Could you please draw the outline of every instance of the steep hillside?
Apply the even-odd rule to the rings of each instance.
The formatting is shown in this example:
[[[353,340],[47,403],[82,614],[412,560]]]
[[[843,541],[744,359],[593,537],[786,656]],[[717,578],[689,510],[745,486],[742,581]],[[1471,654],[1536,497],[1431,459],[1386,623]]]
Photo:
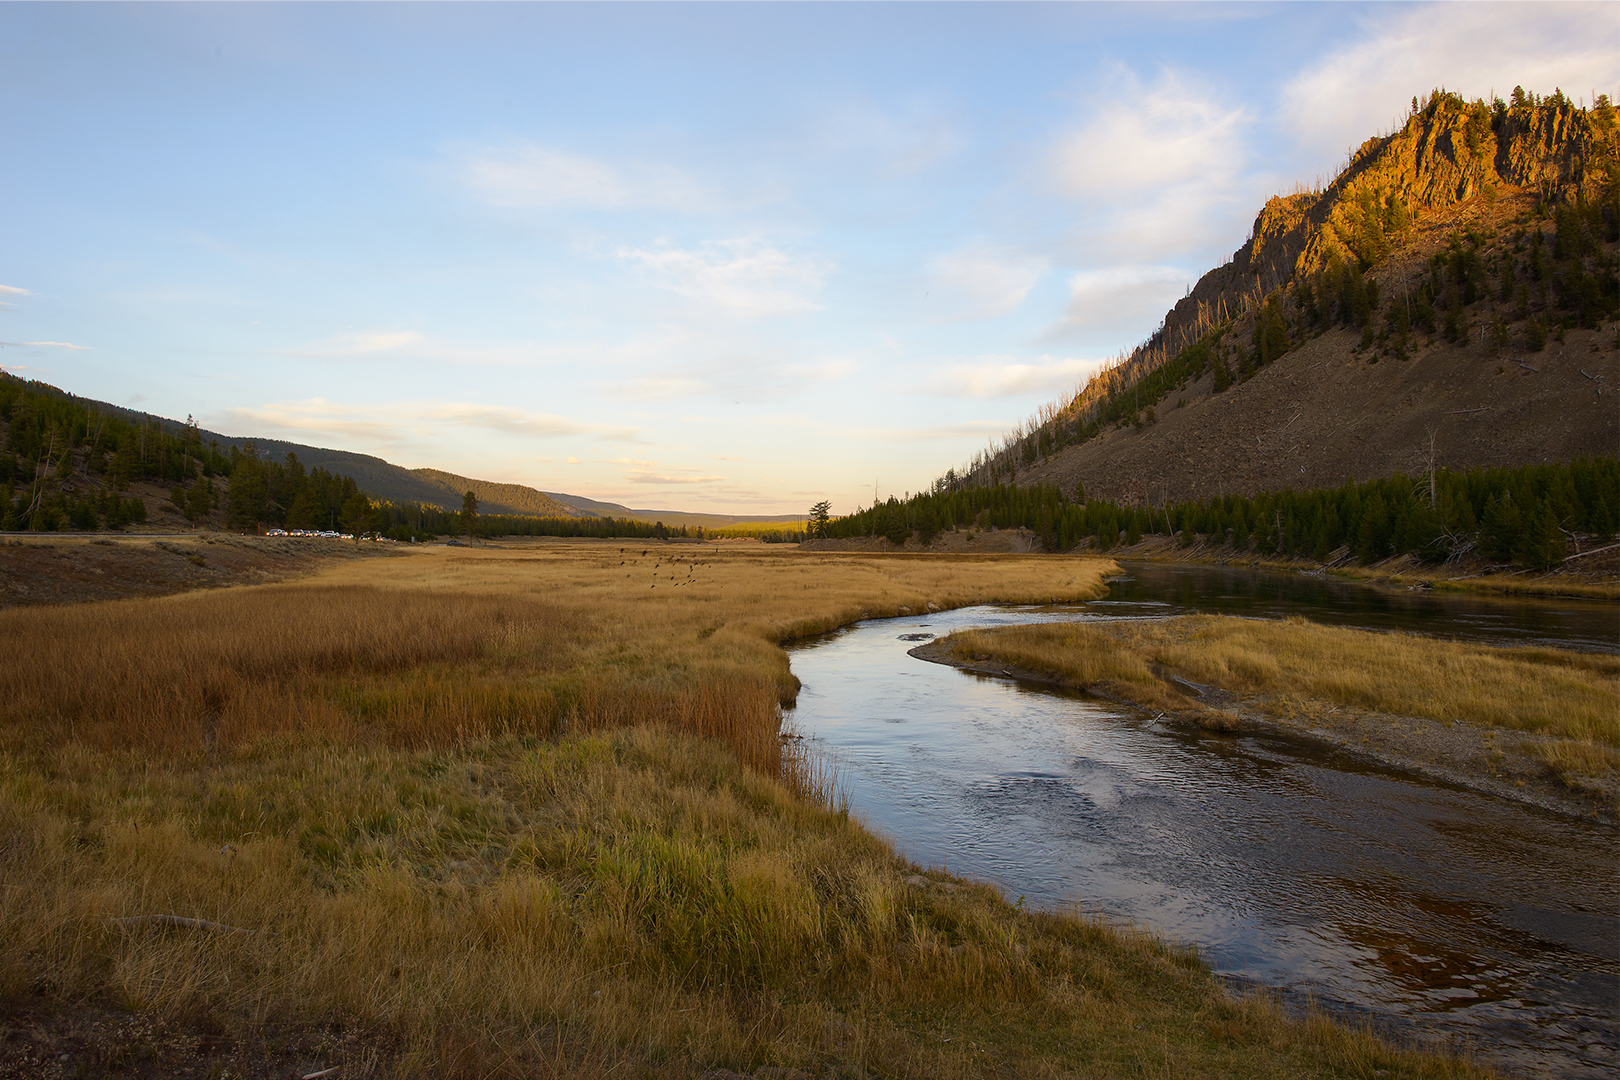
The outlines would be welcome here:
[[[1123,503],[1154,504],[1287,488],[1321,488],[1403,472],[1419,475],[1429,467],[1459,468],[1568,461],[1580,454],[1613,453],[1620,448],[1620,360],[1614,324],[1556,331],[1539,352],[1526,348],[1523,325],[1510,326],[1508,344],[1493,345],[1489,334],[1496,313],[1472,310],[1457,342],[1419,331],[1409,337],[1404,360],[1383,353],[1390,341],[1362,348],[1364,329],[1340,326],[1316,332],[1244,381],[1235,369],[1230,387],[1219,392],[1214,369],[1189,379],[1139,416],[1102,427],[1094,438],[1026,464],[1016,473],[1019,484],[1051,483]],[[1425,219],[1406,246],[1367,276],[1388,293],[1419,274],[1458,227],[1489,231],[1488,219],[1533,208],[1532,195],[1500,198],[1496,207],[1466,206]],[[1243,340],[1252,334],[1252,318],[1227,335]],[[1496,244],[1510,245],[1507,225],[1498,225]]]
[[[1257,217],[1253,234],[1229,263],[1206,274],[1151,338],[1114,366],[943,483],[1051,483],[1122,501],[1162,501],[1290,487],[1328,486],[1404,470],[1557,460],[1620,448],[1616,403],[1617,359],[1617,122],[1606,100],[1582,110],[1560,95],[1542,102],[1516,91],[1513,103],[1472,103],[1438,92],[1415,109],[1399,132],[1367,141],[1326,191],[1271,200]]]
[[[424,468],[409,471],[411,475],[438,489],[438,498],[431,501],[436,505],[459,508],[465,492],[471,490],[477,498],[480,512],[494,514],[551,517],[581,517],[579,511],[542,492],[526,486],[478,480],[435,469]]]

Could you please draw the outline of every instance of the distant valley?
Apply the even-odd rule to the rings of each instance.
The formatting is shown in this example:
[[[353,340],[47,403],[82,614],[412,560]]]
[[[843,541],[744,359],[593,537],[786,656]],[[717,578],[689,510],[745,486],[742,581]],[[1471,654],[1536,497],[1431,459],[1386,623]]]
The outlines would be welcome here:
[[[293,453],[306,470],[320,469],[351,478],[372,500],[401,504],[420,504],[454,512],[460,511],[465,491],[474,491],[481,514],[570,518],[605,517],[709,528],[732,524],[783,521],[786,515],[739,516],[671,509],[635,508],[561,492],[547,492],[523,485],[488,481],[431,468],[407,469],[371,455],[268,438],[224,434],[205,429],[196,429],[203,446],[216,441],[223,452],[252,446],[261,458],[280,460]],[[31,382],[31,386],[74,401],[90,410],[140,425],[155,422],[166,434],[181,435],[187,427],[183,422],[76,395],[44,384]]]

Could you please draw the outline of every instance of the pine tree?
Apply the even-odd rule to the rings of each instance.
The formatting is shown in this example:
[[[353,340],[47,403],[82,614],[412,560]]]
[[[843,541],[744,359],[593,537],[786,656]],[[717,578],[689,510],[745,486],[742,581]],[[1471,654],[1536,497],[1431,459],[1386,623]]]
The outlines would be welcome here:
[[[824,537],[830,520],[830,501],[824,499],[812,505],[809,512],[808,530],[811,538],[817,538]]]
[[[1565,538],[1559,527],[1559,521],[1551,506],[1544,503],[1539,511],[1532,515],[1513,546],[1512,555],[1515,562],[1528,567],[1539,569],[1548,569],[1562,562],[1565,556]]]
[[[1277,297],[1273,295],[1267,302],[1256,320],[1253,337],[1253,360],[1256,367],[1268,365],[1283,355],[1289,348],[1287,326]]]

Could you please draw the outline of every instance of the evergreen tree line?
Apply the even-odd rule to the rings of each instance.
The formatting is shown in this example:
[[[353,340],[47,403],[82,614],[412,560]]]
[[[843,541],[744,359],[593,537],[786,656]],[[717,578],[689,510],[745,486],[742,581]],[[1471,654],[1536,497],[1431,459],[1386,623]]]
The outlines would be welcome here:
[[[830,537],[884,536],[897,545],[914,536],[926,544],[942,530],[964,527],[1031,528],[1048,551],[1069,551],[1087,542],[1099,551],[1137,542],[1145,535],[1173,536],[1189,546],[1201,539],[1245,552],[1324,559],[1343,546],[1365,563],[1404,553],[1429,563],[1472,553],[1499,562],[1544,569],[1563,561],[1569,533],[1612,539],[1620,525],[1620,458],[1608,455],[1549,465],[1439,470],[1422,477],[1399,475],[1334,488],[1299,492],[1291,490],[1151,506],[1124,506],[1103,500],[1085,500],[1082,488],[1071,500],[1055,486],[1003,484],[895,498],[828,523],[825,530]]]
[[[453,512],[429,505],[381,503],[369,509],[359,531],[371,531],[398,541],[424,541],[444,535],[492,538],[509,536],[623,538],[643,539],[702,538],[706,533],[700,528],[604,517],[561,518]]]
[[[1077,506],[1052,485],[1015,486],[1009,483],[921,493],[901,499],[893,497],[847,516],[830,520],[822,528],[822,534],[830,538],[882,536],[899,545],[915,535],[926,545],[941,531],[963,527],[996,528],[1036,527],[1042,521],[1050,523],[1058,515]]]
[[[51,387],[0,373],[0,531],[117,528],[146,520],[146,509],[140,498],[122,496],[132,483],[142,481],[181,485],[231,472],[231,461],[214,442],[204,446],[195,424],[188,422],[178,434],[165,431],[155,419],[140,423],[103,413]]]
[[[223,499],[228,529],[253,532],[262,526],[292,529],[374,531],[381,521],[373,506],[351,477],[316,468],[307,472],[294,453],[289,452],[283,462],[261,459],[250,441],[240,449],[233,447],[230,458],[229,484]],[[179,484],[170,498],[189,520],[204,516],[211,489],[199,480],[189,489]]]
[[[316,468],[308,471],[292,452],[280,462],[261,456],[250,443],[222,450],[215,439],[204,444],[197,425],[189,419],[179,432],[166,431],[156,418],[139,423],[99,411],[47,384],[23,380],[0,372],[0,531],[47,531],[115,529],[146,521],[146,505],[140,498],[121,494],[137,481],[169,487],[171,504],[190,522],[209,520],[222,511],[227,529],[248,531],[269,527],[385,534],[402,541],[448,534],[618,537],[644,539],[702,536],[703,530],[607,518],[561,519],[471,515],[471,529],[461,513],[428,506],[401,506],[373,503],[351,477]]]

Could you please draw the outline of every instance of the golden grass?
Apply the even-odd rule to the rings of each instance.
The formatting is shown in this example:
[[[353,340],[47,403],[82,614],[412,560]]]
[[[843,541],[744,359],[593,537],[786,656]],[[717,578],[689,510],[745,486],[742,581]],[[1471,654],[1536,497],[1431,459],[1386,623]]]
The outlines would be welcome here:
[[[743,539],[767,537],[778,537],[784,535],[805,533],[807,524],[805,518],[795,518],[776,521],[737,523],[707,528],[705,532],[712,539]]]
[[[1531,578],[1520,574],[1462,574],[1447,577],[1444,570],[1429,572],[1406,570],[1396,573],[1380,572],[1376,567],[1368,568],[1348,566],[1327,571],[1330,575],[1398,587],[1427,586],[1440,592],[1463,592],[1540,597],[1569,597],[1607,601],[1620,600],[1620,582],[1600,579],[1606,575],[1594,574],[1567,575],[1561,572]]]
[[[1580,559],[1552,572],[1532,576],[1525,573],[1480,573],[1467,566],[1425,565],[1405,556],[1387,563],[1368,566],[1349,564],[1325,568],[1321,560],[1238,550],[1226,544],[1210,546],[1200,540],[1194,548],[1182,549],[1173,540],[1160,536],[1148,536],[1136,547],[1112,552],[1116,557],[1149,562],[1240,566],[1282,573],[1323,572],[1332,577],[1359,581],[1396,589],[1431,588],[1436,591],[1557,598],[1566,597],[1606,601],[1620,600],[1620,583],[1612,571],[1582,571]],[[1475,569],[1484,561],[1476,560]]]
[[[958,655],[991,657],[1082,686],[1116,687],[1123,695],[1151,706],[1186,709],[1189,701],[1152,672],[1150,662],[1194,681],[1241,694],[1260,694],[1283,700],[1326,702],[1391,714],[1539,732],[1564,739],[1547,750],[1547,760],[1557,768],[1601,776],[1614,766],[1620,742],[1620,657],[1543,648],[1502,648],[1320,625],[1296,618],[1278,622],[1218,616],[1186,616],[1165,620],[1096,625],[1054,624],[1011,627],[953,635],[949,640]]]
[[[342,742],[426,747],[511,734],[553,736],[565,730],[597,730],[650,721],[725,740],[747,763],[770,773],[779,768],[778,708],[798,691],[779,643],[872,615],[981,602],[1091,598],[1110,563],[1003,559],[805,558],[787,550],[742,552],[708,547],[555,542],[509,551],[430,549],[407,558],[341,565],[306,582],[86,606],[0,611],[0,634],[9,660],[0,670],[0,746],[27,749],[71,739],[102,749],[133,748],[170,755],[207,755],[276,732],[318,732]]]
[[[914,870],[842,812],[812,798],[813,764],[781,756],[777,704],[796,689],[778,642],[859,617],[996,599],[1029,601],[1094,595],[1107,564],[1045,558],[877,558],[591,543],[541,543],[520,551],[447,550],[336,567],[307,582],[174,598],[0,613],[0,866],[0,1000],[10,1010],[71,1010],[87,1002],[157,1014],[245,1045],[272,1030],[345,1028],[365,1033],[341,1075],[690,1075],[711,1067],[793,1066],[820,1075],[948,1078],[989,1075],[1476,1076],[1465,1063],[1414,1056],[1322,1021],[1289,1022],[1268,1001],[1228,999],[1190,952],[1082,917],[1017,911],[988,888]],[[238,934],[112,920],[168,913],[263,932]]]
[[[804,800],[707,741],[641,728],[553,743],[506,739],[435,753],[269,740],[205,770],[144,769],[133,759],[64,746],[47,778],[9,759],[2,773],[8,889],[0,893],[0,1001],[34,1004],[43,978],[58,1001],[99,1000],[223,1030],[336,1023],[380,1033],[396,1046],[395,1070],[406,1075],[691,1075],[704,1068],[777,1065],[845,1076],[1117,1075],[1302,1076],[1474,1076],[1469,1067],[1399,1054],[1373,1039],[1329,1025],[1289,1023],[1266,1000],[1231,1001],[1213,985],[1192,953],[1081,917],[1016,911],[990,889],[912,871],[847,816]],[[159,911],[270,933],[240,935],[111,922]]]

